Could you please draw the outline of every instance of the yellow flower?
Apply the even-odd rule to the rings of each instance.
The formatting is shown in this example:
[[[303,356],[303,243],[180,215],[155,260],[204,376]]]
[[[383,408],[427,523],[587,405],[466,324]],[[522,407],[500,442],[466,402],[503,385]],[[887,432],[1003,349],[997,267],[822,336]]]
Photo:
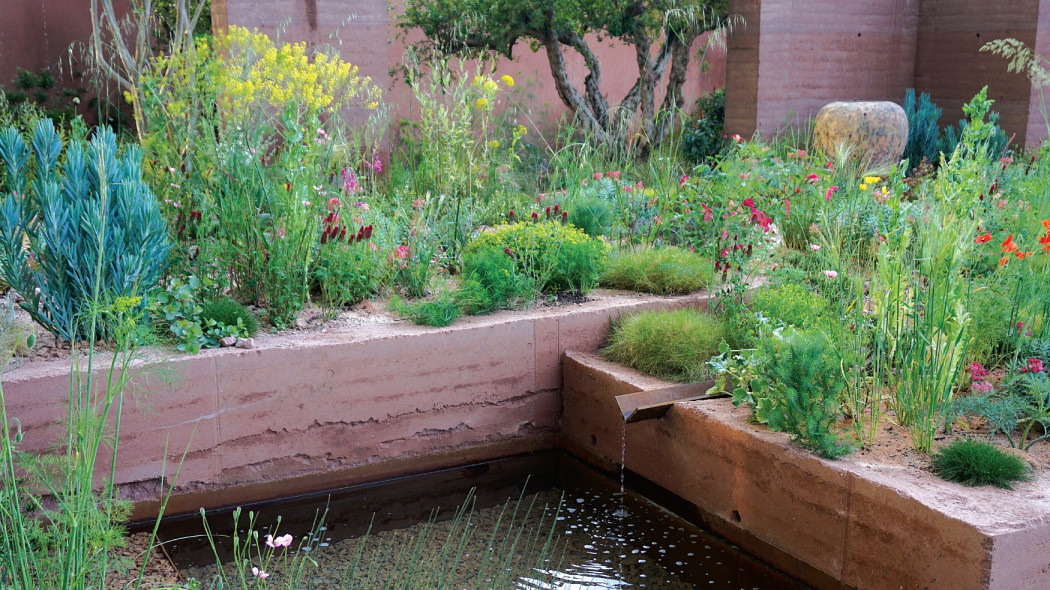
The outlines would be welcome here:
[[[870,185],[870,184],[874,184],[880,182],[881,178],[877,176],[865,176],[864,179],[864,183]]]
[[[474,77],[473,81],[473,85],[476,87],[480,88],[485,79],[485,78],[479,75]]]
[[[867,190],[868,186],[869,185],[865,183],[861,183],[859,186],[860,190]]]
[[[497,140],[493,139],[488,142],[488,145],[490,149],[497,149],[501,143]]]
[[[513,78],[509,75],[502,75],[501,79],[508,87],[512,88],[515,86],[515,82]]]
[[[496,82],[490,79],[486,79],[482,85],[482,90],[487,93],[492,93],[494,92],[499,88]]]
[[[481,97],[476,100],[474,105],[476,109],[481,110],[487,109],[489,105],[489,101],[486,97]]]

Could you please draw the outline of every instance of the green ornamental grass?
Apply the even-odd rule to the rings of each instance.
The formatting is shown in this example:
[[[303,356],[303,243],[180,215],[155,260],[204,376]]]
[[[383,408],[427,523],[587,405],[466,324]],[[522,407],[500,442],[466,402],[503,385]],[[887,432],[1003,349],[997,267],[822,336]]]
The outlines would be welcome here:
[[[623,317],[615,324],[607,346],[603,351],[604,357],[648,374],[679,382],[694,382],[707,378],[707,363],[716,353],[725,332],[724,324],[720,319],[693,309],[680,309],[671,311],[647,311]]]
[[[249,336],[257,335],[259,329],[258,321],[253,313],[244,306],[231,298],[221,298],[204,303],[201,307],[201,321],[206,324],[209,319],[225,326],[236,326],[239,318]]]
[[[713,271],[710,261],[688,251],[673,247],[651,248],[633,252],[622,252],[610,259],[601,281],[602,285],[611,288],[630,290],[663,295],[683,294],[701,290],[711,284]]]
[[[1022,459],[988,443],[973,439],[959,439],[935,453],[932,458],[934,472],[941,478],[969,486],[992,485],[1005,489],[1012,489],[1014,482],[1024,481],[1030,478],[1031,472],[1028,466]]]

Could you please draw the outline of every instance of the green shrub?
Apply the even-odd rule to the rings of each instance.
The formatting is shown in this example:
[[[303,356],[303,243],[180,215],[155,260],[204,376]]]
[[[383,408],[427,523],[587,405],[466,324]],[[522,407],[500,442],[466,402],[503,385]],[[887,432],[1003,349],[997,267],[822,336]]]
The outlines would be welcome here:
[[[723,150],[726,144],[724,137],[725,103],[725,89],[719,89],[711,94],[706,94],[697,101],[697,115],[691,122],[687,123],[682,136],[682,147],[685,158],[693,162],[700,163],[710,158],[717,157]]]
[[[141,178],[141,152],[135,147],[119,150],[115,134],[107,128],[98,130],[89,143],[75,138],[66,146],[50,119],[38,120],[28,141],[12,127],[0,131],[0,159],[6,172],[5,197],[0,205],[0,264],[4,279],[26,299],[20,305],[41,325],[66,341],[104,335],[89,333],[87,308],[96,300],[95,289],[112,301],[122,298],[146,297],[156,287],[166,264],[170,246],[167,227],[151,189]]]
[[[333,213],[329,213],[319,246],[317,264],[313,271],[313,280],[319,289],[321,303],[327,316],[346,306],[357,303],[376,293],[389,271],[383,263],[383,256],[375,248],[372,238],[373,224],[340,227],[337,221],[327,221],[333,218]],[[348,228],[350,233],[348,237],[344,236]]]
[[[908,120],[909,132],[903,157],[907,159],[910,168],[918,168],[924,159],[935,165],[939,163],[938,152],[940,133],[940,129],[938,125],[942,110],[931,102],[929,93],[923,92],[916,101],[915,89],[909,88],[905,94],[904,107]]]
[[[833,428],[839,418],[845,384],[838,356],[826,338],[818,332],[794,332],[781,339],[771,338],[761,342],[760,353],[764,361],[760,373],[768,387],[768,396],[756,399],[755,416],[758,421],[769,425],[770,429],[788,432],[797,444],[826,458],[834,459],[849,453],[851,448],[840,441]]]
[[[766,319],[802,329],[813,327],[825,320],[829,310],[828,302],[821,296],[811,292],[799,284],[784,284],[777,287],[760,289],[754,293],[751,301],[750,308],[753,313],[760,314]]]
[[[511,259],[518,272],[535,281],[537,290],[550,293],[571,290],[585,293],[597,285],[606,263],[609,247],[603,240],[589,237],[582,230],[553,221],[538,222],[523,222],[501,226],[494,231],[482,234],[468,244],[464,253],[464,267],[467,267],[467,257],[481,253],[499,253]]]
[[[623,252],[611,257],[601,283],[607,287],[652,293],[662,295],[681,294],[694,292],[711,285],[713,269],[709,261],[688,251],[672,247],[650,248],[633,252]]]
[[[517,267],[517,262],[503,251],[491,248],[465,252],[463,260],[463,276],[455,296],[463,312],[469,315],[489,313],[502,309],[524,307],[530,304],[539,292],[535,280],[520,272]]]
[[[602,354],[610,360],[626,365],[648,374],[675,381],[684,382],[700,381],[708,375],[708,362],[716,353],[725,331],[724,325],[720,319],[692,309],[681,309],[672,311],[647,311],[623,317],[615,323],[607,345]]]
[[[204,303],[199,314],[200,322],[204,325],[208,325],[213,321],[220,326],[236,326],[241,325],[246,336],[255,336],[259,330],[259,325],[255,316],[245,307],[231,298],[222,298]]]
[[[992,485],[1006,489],[1012,489],[1014,483],[1027,480],[1031,473],[1029,467],[1021,458],[1010,454],[986,442],[970,439],[959,439],[941,449],[933,455],[933,471],[941,478],[969,486]]]
[[[422,301],[414,303],[408,303],[399,297],[394,297],[390,303],[390,308],[404,318],[417,324],[436,327],[450,326],[460,315],[459,305],[453,292],[447,291],[441,293],[432,300]]]
[[[971,339],[967,349],[968,358],[972,361],[990,365],[997,355],[1002,353],[1011,342],[1011,314],[1012,304],[1007,297],[990,288],[976,288],[971,292],[967,305],[967,311],[973,323],[969,331]]]
[[[588,193],[582,193],[570,199],[565,206],[568,214],[568,222],[591,237],[607,236],[612,233],[615,222],[615,208],[613,202]]]

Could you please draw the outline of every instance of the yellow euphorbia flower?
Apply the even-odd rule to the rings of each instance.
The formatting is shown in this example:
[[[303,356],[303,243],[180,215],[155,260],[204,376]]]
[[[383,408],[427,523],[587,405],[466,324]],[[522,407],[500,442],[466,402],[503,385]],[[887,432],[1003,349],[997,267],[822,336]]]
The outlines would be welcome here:
[[[503,75],[501,78],[505,85],[511,88],[515,87],[515,82],[513,78],[509,75]]]

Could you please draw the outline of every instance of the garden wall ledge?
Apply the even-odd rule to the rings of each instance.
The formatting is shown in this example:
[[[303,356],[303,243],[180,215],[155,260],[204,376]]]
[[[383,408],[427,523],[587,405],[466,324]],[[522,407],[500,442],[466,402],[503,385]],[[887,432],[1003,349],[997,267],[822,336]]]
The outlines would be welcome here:
[[[677,403],[663,418],[624,425],[614,396],[666,387],[667,383],[612,364],[586,353],[566,352],[562,431],[569,449],[606,467],[620,464],[622,435],[626,434],[625,462],[629,471],[685,500],[711,529],[775,566],[817,587],[992,589],[1050,588],[1050,477],[1045,474],[1008,492],[989,487],[969,488],[942,480],[916,468],[869,464],[852,460],[829,461],[801,451],[790,443],[787,435],[745,422],[750,410],[735,407],[726,399]]]
[[[596,350],[605,339],[611,319],[629,311],[707,305],[707,294],[667,297],[601,292],[585,303],[465,318],[446,328],[428,328],[401,322],[374,323],[319,332],[261,336],[253,349],[215,349],[138,365],[145,372],[132,383],[122,422],[116,481],[136,504],[136,516],[145,517],[156,509],[155,501],[170,482],[184,449],[187,453],[177,480],[168,514],[263,499],[460,465],[554,446],[559,423],[562,353],[566,350]],[[1,376],[9,415],[19,419],[24,435],[23,450],[42,450],[63,440],[70,362],[30,362]]]

